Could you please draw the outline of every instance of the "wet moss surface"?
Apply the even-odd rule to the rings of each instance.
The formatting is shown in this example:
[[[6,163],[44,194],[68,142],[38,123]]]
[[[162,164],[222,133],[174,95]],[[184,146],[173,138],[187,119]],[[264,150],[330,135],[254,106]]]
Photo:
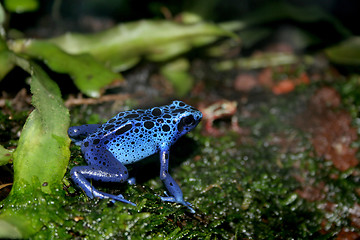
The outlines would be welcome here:
[[[271,237],[278,239],[306,239],[310,238],[327,239],[345,231],[354,234],[358,231],[358,168],[351,168],[346,171],[337,169],[332,162],[317,155],[311,142],[311,134],[298,128],[293,124],[299,115],[288,110],[299,104],[299,95],[304,96],[304,105],[315,91],[311,87],[286,96],[276,97],[243,107],[255,114],[250,117],[240,117],[239,121],[243,129],[251,129],[242,135],[231,131],[220,137],[206,137],[201,134],[201,126],[174,145],[171,152],[172,174],[182,188],[185,198],[193,204],[196,211],[193,215],[180,205],[162,202],[156,195],[162,195],[165,190],[158,176],[158,167],[157,156],[129,169],[138,175],[137,185],[117,184],[119,185],[96,184],[98,188],[114,194],[121,193],[128,199],[136,203],[136,207],[120,203],[112,203],[107,200],[90,200],[78,189],[74,188],[67,171],[64,181],[64,196],[55,200],[50,196],[27,196],[30,202],[37,201],[35,215],[40,215],[42,220],[49,213],[46,226],[32,238],[89,239],[97,238],[110,239],[147,239],[167,238],[177,239],[188,238],[211,239],[263,239]],[[86,165],[77,146],[71,146],[72,154],[69,169],[76,165]],[[228,127],[226,122],[222,127]]]

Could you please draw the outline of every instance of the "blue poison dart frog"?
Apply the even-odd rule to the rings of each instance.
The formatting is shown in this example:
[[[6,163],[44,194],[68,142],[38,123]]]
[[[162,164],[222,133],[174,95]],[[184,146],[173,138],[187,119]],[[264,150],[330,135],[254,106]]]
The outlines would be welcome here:
[[[135,206],[135,204],[127,200],[121,195],[117,196],[102,192],[93,187],[89,179],[106,182],[124,182],[128,180],[128,171],[125,165],[134,163],[158,152],[160,153],[160,178],[165,185],[168,191],[162,200],[181,204],[185,206],[193,213],[195,212],[190,203],[184,201],[182,191],[178,185],[168,172],[169,158],[170,147],[183,135],[195,128],[202,118],[202,113],[196,109],[180,101],[174,101],[169,105],[144,110],[140,109],[121,112],[104,124],[95,124],[71,127],[68,129],[68,135],[76,145],[80,145],[83,155],[89,166],[77,166],[71,169],[71,176],[73,180],[86,194],[89,198],[108,198],[130,204]]]

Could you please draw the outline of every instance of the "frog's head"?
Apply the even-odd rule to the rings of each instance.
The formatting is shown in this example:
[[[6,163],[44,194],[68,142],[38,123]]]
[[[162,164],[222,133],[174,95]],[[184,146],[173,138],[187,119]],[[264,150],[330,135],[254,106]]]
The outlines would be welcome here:
[[[178,135],[181,136],[185,134],[195,128],[201,120],[202,118],[202,114],[199,110],[180,101],[173,101],[172,105],[173,105],[177,106],[175,110],[173,110],[173,114],[177,114],[176,119],[176,120]]]

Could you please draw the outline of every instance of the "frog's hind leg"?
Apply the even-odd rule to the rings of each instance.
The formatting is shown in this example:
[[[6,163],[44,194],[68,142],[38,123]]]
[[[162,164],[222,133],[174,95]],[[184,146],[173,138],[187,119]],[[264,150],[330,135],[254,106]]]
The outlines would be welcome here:
[[[125,182],[128,178],[128,172],[126,167],[121,163],[104,147],[96,147],[93,145],[88,145],[86,148],[83,144],[82,149],[84,153],[84,156],[89,164],[89,166],[80,166],[74,167],[71,171],[71,176],[76,185],[78,185],[86,194],[90,198],[98,197],[99,199],[108,198],[130,204],[135,206],[135,204],[125,199],[122,195],[118,195],[118,196],[102,192],[96,189],[87,179],[91,179],[96,181],[109,182]]]

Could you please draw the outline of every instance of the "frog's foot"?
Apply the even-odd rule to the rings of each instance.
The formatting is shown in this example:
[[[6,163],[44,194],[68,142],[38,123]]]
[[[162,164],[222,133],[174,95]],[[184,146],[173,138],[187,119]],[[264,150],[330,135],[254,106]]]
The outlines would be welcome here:
[[[182,199],[177,199],[174,197],[172,197],[167,194],[167,192],[164,192],[164,193],[166,196],[167,197],[159,196],[160,197],[162,201],[168,202],[172,202],[181,204],[186,207],[188,208],[191,213],[195,213],[195,211],[192,207],[191,203],[187,202]]]
[[[96,192],[93,192],[93,196],[102,199],[107,198],[112,199],[111,202],[115,203],[115,201],[119,201],[125,203],[135,206],[136,206],[136,204],[130,201],[125,199],[121,194],[117,195],[118,196],[110,194],[98,191],[94,191]]]
[[[131,177],[133,178],[129,178],[127,181],[129,185],[135,185],[136,184],[136,180],[135,177]]]

